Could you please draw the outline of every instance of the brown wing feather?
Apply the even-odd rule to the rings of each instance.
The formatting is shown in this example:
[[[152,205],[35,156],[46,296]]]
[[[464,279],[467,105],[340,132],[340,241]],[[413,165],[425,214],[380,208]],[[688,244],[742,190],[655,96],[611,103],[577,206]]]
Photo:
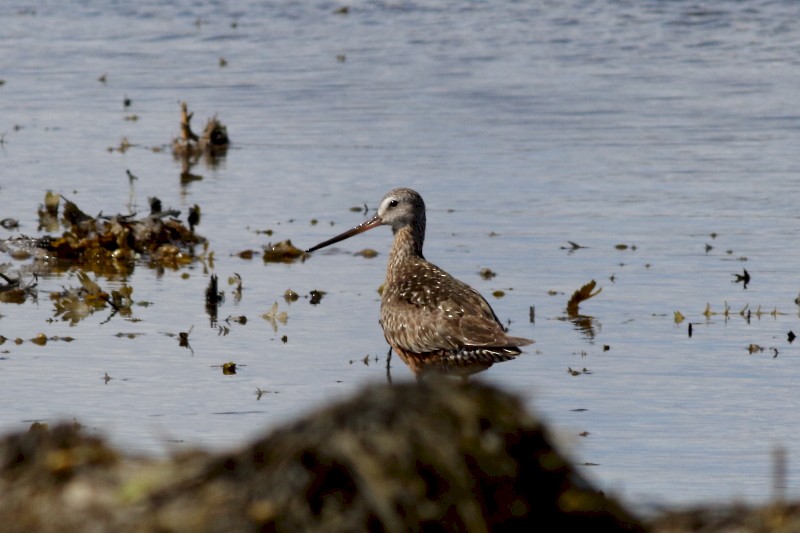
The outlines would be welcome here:
[[[381,322],[386,337],[390,344],[402,347],[406,351],[419,354],[440,351],[458,350],[466,346],[489,347],[520,346],[530,344],[531,340],[507,336],[488,302],[474,289],[432,264],[420,259],[418,263],[405,270],[408,274],[385,287],[381,307]]]

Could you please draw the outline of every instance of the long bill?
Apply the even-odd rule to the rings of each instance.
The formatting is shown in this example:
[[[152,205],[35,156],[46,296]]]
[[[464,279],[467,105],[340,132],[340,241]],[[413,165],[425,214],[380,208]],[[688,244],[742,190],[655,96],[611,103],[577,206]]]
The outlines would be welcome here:
[[[316,245],[306,250],[306,253],[310,253],[317,250],[338,242],[376,227],[382,224],[383,222],[377,214],[374,217],[360,224],[355,227],[340,234],[330,239]]]

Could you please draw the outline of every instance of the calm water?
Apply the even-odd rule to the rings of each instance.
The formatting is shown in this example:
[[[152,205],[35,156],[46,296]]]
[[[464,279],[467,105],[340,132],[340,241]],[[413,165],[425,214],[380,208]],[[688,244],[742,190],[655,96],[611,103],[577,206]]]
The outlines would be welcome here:
[[[179,210],[199,203],[204,217],[197,231],[207,237],[215,260],[160,274],[140,264],[126,281],[135,289],[134,321],[99,311],[73,327],[57,318],[48,293],[79,284],[75,274],[40,276],[38,301],[0,305],[0,333],[6,337],[71,336],[75,341],[0,345],[1,431],[24,430],[32,422],[76,418],[135,453],[161,453],[192,446],[226,449],[289,419],[386,378],[377,289],[383,279],[390,230],[372,231],[298,265],[278,265],[239,258],[239,252],[287,239],[305,248],[363,220],[351,207],[374,207],[387,189],[406,185],[420,190],[428,206],[427,257],[486,294],[513,334],[537,339],[525,356],[486,371],[479,379],[519,392],[551,425],[589,476],[639,507],[734,498],[759,502],[773,495],[772,453],[783,446],[788,453],[788,496],[800,497],[799,346],[788,342],[788,331],[799,333],[796,235],[800,133],[800,7],[791,2],[555,2],[549,3],[355,2],[347,15],[336,15],[337,2],[224,3],[220,2],[5,2],[0,9],[0,206],[0,216],[19,219],[19,230],[0,230],[0,236],[39,235],[36,211],[48,189],[61,192],[91,214],[146,211],[150,195]],[[178,133],[179,101],[188,102],[197,130],[216,113],[234,142],[223,164],[193,168],[203,179],[181,184],[180,167],[165,148]],[[593,278],[604,290],[580,309],[593,317],[587,330],[564,319],[568,295]],[[204,290],[213,271],[227,294],[214,327],[204,309]],[[289,319],[276,330],[262,317],[275,302]],[[8,270],[28,276],[29,262],[2,255]],[[237,303],[226,280],[236,272],[243,278],[243,297]],[[392,379],[411,379],[409,370],[394,359]],[[746,290],[733,276],[745,267],[753,278]],[[125,153],[109,152],[124,136],[134,145]],[[381,252],[374,260],[351,255],[365,247]],[[223,376],[219,364],[238,362],[237,375]],[[190,330],[191,350],[179,346],[176,334]],[[327,291],[319,306],[308,304],[312,289]],[[289,287],[304,297],[290,305],[282,297]],[[485,281],[477,273],[488,266],[498,275]],[[99,278],[109,290],[123,280]],[[224,319],[247,316],[246,325]],[[586,247],[570,252],[568,240]],[[125,170],[139,177],[131,187]],[[675,310],[687,318],[676,325]]]

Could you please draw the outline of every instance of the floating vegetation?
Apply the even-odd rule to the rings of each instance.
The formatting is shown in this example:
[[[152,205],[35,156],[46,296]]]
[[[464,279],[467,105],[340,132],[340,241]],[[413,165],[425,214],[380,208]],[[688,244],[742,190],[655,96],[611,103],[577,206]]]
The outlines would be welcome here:
[[[573,293],[567,304],[567,312],[570,317],[579,315],[579,305],[583,302],[598,295],[602,291],[602,287],[594,291],[596,284],[596,280],[591,280]]]
[[[19,221],[15,219],[11,218],[5,218],[0,221],[0,226],[7,230],[19,229]]]
[[[743,274],[735,274],[737,273],[732,274],[734,277],[733,283],[743,283],[743,289],[747,289],[748,284],[750,283],[751,277],[747,270],[743,268]]]
[[[61,201],[61,195],[52,191],[47,191],[44,196],[44,205],[39,207],[39,230],[50,231],[58,231],[59,227],[58,216],[58,205]]]
[[[189,335],[193,329],[192,325],[187,332],[179,332],[178,336],[179,342],[179,346],[182,347],[189,348],[193,352],[189,344]]]
[[[22,304],[30,295],[34,300],[38,297],[36,289],[38,282],[38,277],[34,274],[32,281],[24,285],[21,279],[13,279],[0,272],[0,278],[6,282],[0,284],[0,302]]]
[[[188,173],[189,168],[198,162],[201,157],[205,157],[206,163],[213,167],[218,164],[218,160],[226,155],[230,142],[227,132],[227,128],[215,116],[209,119],[201,135],[193,133],[190,122],[194,114],[189,112],[186,102],[181,102],[180,135],[172,141],[172,151],[174,158],[180,160],[183,164],[184,173]]]
[[[234,254],[242,259],[248,260],[251,260],[257,252],[255,250],[249,249],[248,250],[244,250],[236,254]]]
[[[310,304],[315,305],[319,304],[320,303],[323,296],[328,293],[323,291],[315,290],[311,290],[309,294],[310,298]]]
[[[369,366],[371,356],[368,354],[361,359],[360,360],[365,366]],[[350,359],[349,362],[350,365],[353,365],[355,361],[359,361]],[[379,359],[376,355],[374,359],[377,362]]]
[[[125,153],[130,147],[134,146],[125,136],[121,140],[119,145],[115,147],[109,147],[106,149],[110,152],[118,151],[116,152]]]
[[[192,331],[194,326],[193,325],[185,332],[180,332],[176,334],[168,332],[161,333],[166,336],[178,339],[179,345],[180,347],[189,349],[193,356],[194,352],[192,348],[189,343],[189,336]]]
[[[72,342],[75,338],[68,336],[64,337],[56,336],[47,337],[45,334],[41,333],[29,340],[30,342],[41,346],[45,345],[49,341],[55,341]],[[11,340],[4,336],[0,335],[0,345],[4,344],[5,342]],[[22,344],[26,341],[20,338],[16,338],[13,342],[18,345]]]
[[[259,387],[257,387],[255,393],[257,401],[261,399],[262,395],[267,394],[278,394],[278,391],[273,391],[262,389]]]
[[[273,331],[277,333],[278,329],[278,323],[285,325],[288,320],[288,315],[286,311],[278,312],[278,304],[276,301],[272,306],[269,311],[260,316],[272,325]]]
[[[591,280],[573,293],[566,306],[567,318],[590,339],[594,339],[596,334],[595,329],[596,323],[595,319],[591,316],[581,314],[579,308],[580,304],[585,301],[598,295],[602,291],[602,287],[595,291],[596,284],[596,280]]]
[[[587,247],[574,242],[569,240],[567,241],[569,245],[570,246],[561,246],[560,249],[569,251],[569,253],[573,253],[576,250],[584,248],[588,248]]]
[[[247,317],[243,315],[240,315],[236,316],[230,316],[224,320],[229,324],[232,322],[237,324],[241,324],[243,326],[247,324]]]
[[[752,343],[748,345],[747,350],[749,354],[760,353],[758,352],[763,352],[765,348],[764,347],[757,344]]]
[[[145,335],[143,334],[145,333],[137,332],[131,332],[125,333],[123,332],[119,332],[115,334],[116,337],[121,338],[135,339],[137,337]]]
[[[749,322],[752,316],[754,316],[760,320],[763,316],[769,316],[776,318],[780,315],[786,315],[775,307],[770,311],[763,310],[761,305],[758,305],[756,309],[751,309],[749,303],[746,303],[742,309],[735,313],[742,317]],[[723,316],[726,322],[731,318],[731,308],[727,301],[724,301],[723,310],[718,312],[712,310],[710,303],[707,303],[706,307],[702,314],[709,320],[714,316]]]
[[[26,250],[34,257],[39,270],[62,271],[78,269],[108,276],[126,276],[132,272],[134,265],[139,259],[145,258],[150,267],[176,269],[195,261],[193,246],[205,242],[204,238],[196,234],[177,219],[180,214],[177,210],[161,210],[160,201],[152,199],[150,215],[138,218],[134,215],[88,215],[73,202],[64,198],[59,194],[48,191],[45,196],[44,203],[38,210],[40,230],[57,231],[62,225],[65,230],[60,236],[47,236],[37,239],[24,238],[0,242],[0,250]],[[63,211],[60,220],[58,215],[60,204],[63,199]]]
[[[479,273],[480,277],[485,280],[489,280],[494,278],[497,274],[489,268],[484,268],[479,271]]]
[[[265,248],[263,255],[263,261],[266,263],[291,263],[299,259],[304,259],[307,255],[306,253],[293,245],[289,239],[275,244],[269,243]]]
[[[354,255],[359,256],[370,259],[378,256],[378,252],[376,250],[372,249],[364,249],[362,250],[354,253]]]
[[[234,275],[228,278],[228,284],[235,286],[233,291],[234,301],[236,302],[240,302],[242,297],[242,288],[243,290],[242,279],[238,273],[234,273]]]
[[[131,307],[134,303],[131,297],[133,291],[132,287],[124,284],[120,289],[111,291],[110,298],[107,300],[114,310],[122,316],[128,317],[132,314]]]
[[[287,289],[284,294],[284,300],[288,303],[290,303],[298,300],[299,298],[299,294],[290,289]]]
[[[225,319],[225,322],[229,324],[234,323],[240,324],[242,325],[246,325],[247,321],[247,317],[243,315],[238,315],[240,316],[230,316]]]
[[[131,308],[133,301],[131,297],[133,289],[125,284],[119,290],[112,290],[110,294],[106,292],[85,272],[79,271],[76,276],[81,283],[80,287],[67,288],[60,292],[51,292],[50,297],[54,304],[55,311],[54,316],[70,322],[70,326],[74,326],[79,322],[97,310],[112,307],[112,312],[104,322],[109,320],[118,313],[126,317],[131,316]]]

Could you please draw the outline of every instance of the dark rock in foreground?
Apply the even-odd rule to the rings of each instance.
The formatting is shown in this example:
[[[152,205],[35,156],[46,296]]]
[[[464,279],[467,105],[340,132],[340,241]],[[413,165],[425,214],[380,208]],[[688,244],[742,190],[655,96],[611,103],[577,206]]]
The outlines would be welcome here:
[[[322,410],[233,453],[214,455],[198,452],[159,461],[125,458],[101,441],[67,425],[9,436],[0,443],[0,523],[5,531],[403,531],[533,531],[619,531],[643,529],[620,506],[589,486],[551,445],[543,426],[525,411],[517,399],[486,386],[435,382],[368,388],[353,399]]]

